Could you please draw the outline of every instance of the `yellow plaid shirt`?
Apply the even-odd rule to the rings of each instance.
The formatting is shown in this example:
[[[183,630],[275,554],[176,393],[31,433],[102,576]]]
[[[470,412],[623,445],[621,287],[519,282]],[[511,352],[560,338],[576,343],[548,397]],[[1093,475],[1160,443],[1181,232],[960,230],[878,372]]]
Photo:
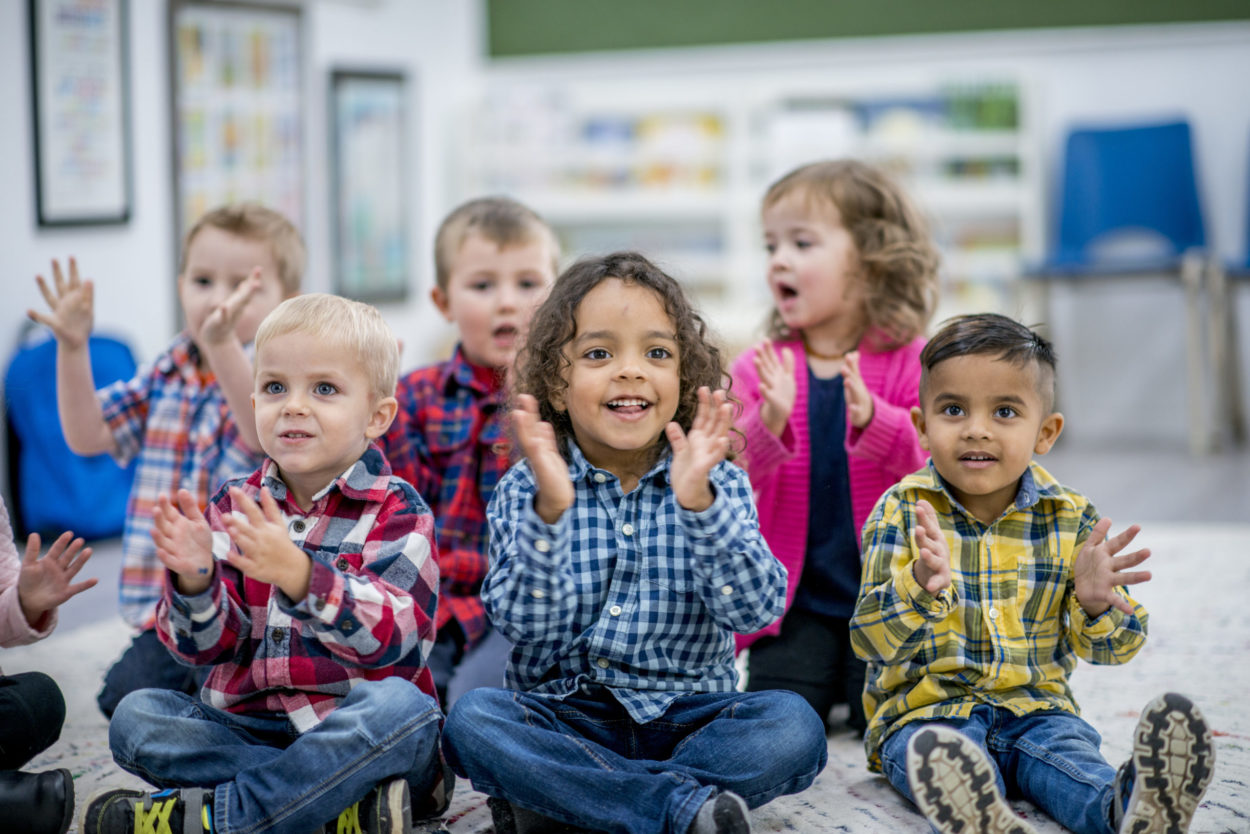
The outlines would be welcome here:
[[[1067,680],[1079,657],[1098,665],[1127,662],[1145,643],[1147,612],[1120,588],[1119,592],[1135,607],[1133,617],[1113,608],[1091,621],[1081,608],[1074,593],[1073,564],[1099,516],[1089,500],[1061,485],[1034,461],[1022,477],[1014,504],[988,527],[973,517],[952,496],[931,464],[907,477],[882,496],[863,529],[863,570],[858,602],[850,626],[853,650],[869,664],[863,706],[870,719],[865,744],[870,770],[880,771],[880,745],[890,733],[914,719],[966,718],[977,704],[997,705],[1017,714],[1056,709],[1079,713]],[[951,555],[951,586],[934,597],[918,585],[911,568],[918,555],[911,532],[916,525],[916,501],[926,498],[937,512]]]

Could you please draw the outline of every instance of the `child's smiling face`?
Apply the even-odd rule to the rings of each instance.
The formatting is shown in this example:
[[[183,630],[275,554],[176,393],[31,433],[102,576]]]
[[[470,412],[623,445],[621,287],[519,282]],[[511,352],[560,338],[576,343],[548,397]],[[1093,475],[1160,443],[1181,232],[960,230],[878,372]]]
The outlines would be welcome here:
[[[573,434],[586,459],[593,465],[610,471],[625,480],[642,475],[650,464],[652,448],[678,409],[680,390],[680,358],[675,325],[664,308],[661,298],[647,287],[610,278],[597,285],[582,299],[575,312],[575,336],[563,349],[570,364],[566,374],[567,387],[552,406],[568,412]]]
[[[989,525],[1014,501],[1019,481],[1034,455],[1048,452],[1064,426],[1062,414],[1051,411],[1042,392],[1039,367],[1036,361],[1021,365],[985,353],[952,357],[935,364],[927,374],[920,408],[913,408],[912,415],[923,448],[930,452],[935,467],[964,508]]]

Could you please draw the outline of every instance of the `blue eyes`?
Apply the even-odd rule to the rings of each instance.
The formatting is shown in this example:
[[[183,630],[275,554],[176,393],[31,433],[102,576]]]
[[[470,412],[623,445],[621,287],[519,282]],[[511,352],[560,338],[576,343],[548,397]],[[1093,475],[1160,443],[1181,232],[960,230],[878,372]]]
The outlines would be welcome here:
[[[315,385],[313,389],[314,393],[318,396],[329,397],[339,392],[336,386],[327,382],[320,382]],[[268,395],[278,395],[286,393],[286,387],[283,383],[276,381],[271,381],[264,384],[262,391]]]
[[[285,390],[285,386],[278,382],[267,382],[262,390],[267,394],[274,395],[283,393]]]
[[[320,396],[329,396],[337,392],[337,388],[333,385],[329,383],[322,382],[317,384],[314,390]]]

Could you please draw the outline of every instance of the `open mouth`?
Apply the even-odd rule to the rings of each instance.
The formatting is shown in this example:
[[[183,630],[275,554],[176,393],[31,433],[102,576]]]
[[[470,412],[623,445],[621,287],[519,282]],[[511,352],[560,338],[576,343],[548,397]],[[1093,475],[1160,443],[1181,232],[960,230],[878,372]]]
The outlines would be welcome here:
[[[514,338],[520,333],[516,325],[506,324],[495,328],[492,332],[492,336],[497,339],[507,339]]]
[[[778,283],[776,290],[778,296],[783,300],[788,300],[797,296],[797,290],[789,285]]]
[[[281,433],[279,436],[284,439],[298,440],[311,438],[313,436],[307,432],[297,431],[287,431]]]
[[[652,406],[650,402],[640,398],[617,398],[606,403],[607,407],[617,413],[626,414],[641,414]]]
[[[998,460],[993,456],[985,453],[975,452],[969,452],[960,456],[961,461],[976,463],[989,463]]]

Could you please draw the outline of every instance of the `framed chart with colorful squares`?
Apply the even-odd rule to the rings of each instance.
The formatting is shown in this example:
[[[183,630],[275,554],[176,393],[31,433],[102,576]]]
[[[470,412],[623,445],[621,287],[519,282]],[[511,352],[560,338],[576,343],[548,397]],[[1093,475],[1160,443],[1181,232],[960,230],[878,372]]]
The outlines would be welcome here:
[[[304,162],[302,94],[302,35],[300,10],[290,6],[175,0],[170,4],[171,64],[174,68],[172,96],[175,201],[178,240],[203,213],[226,202],[257,201],[282,213],[299,228],[304,228]]]

